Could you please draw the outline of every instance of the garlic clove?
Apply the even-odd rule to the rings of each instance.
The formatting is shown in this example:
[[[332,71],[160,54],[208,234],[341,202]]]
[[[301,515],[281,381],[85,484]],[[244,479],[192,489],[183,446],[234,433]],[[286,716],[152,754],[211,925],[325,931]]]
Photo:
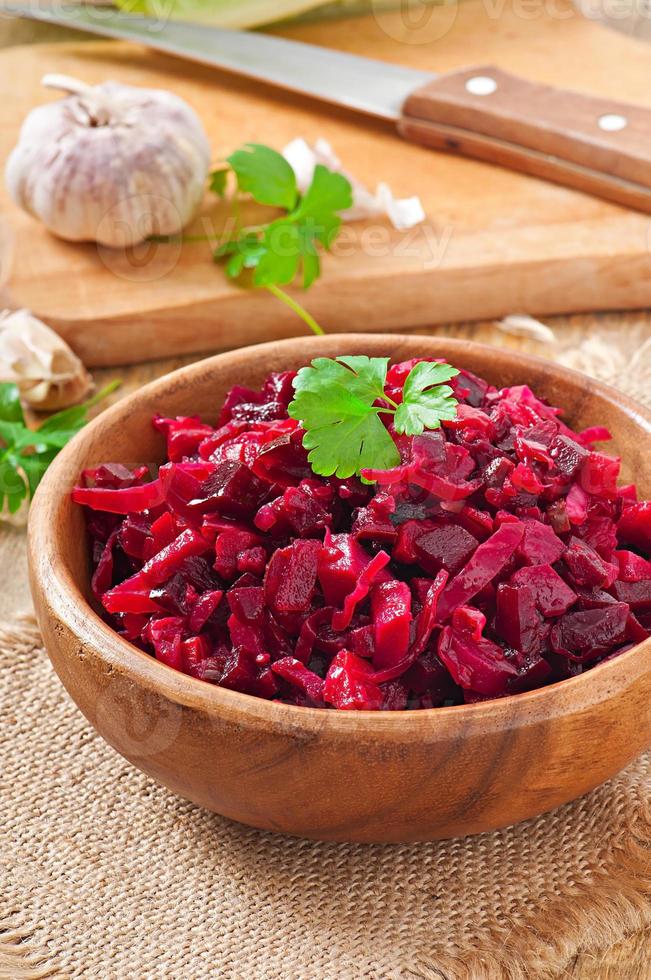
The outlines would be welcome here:
[[[313,146],[300,137],[290,142],[282,151],[283,155],[295,172],[299,189],[302,193],[310,186],[316,165],[321,164],[345,176],[351,184],[353,196],[353,207],[342,213],[343,220],[355,220],[383,215],[387,216],[396,230],[406,230],[424,221],[426,216],[419,197],[396,199],[387,183],[379,183],[374,193],[345,169],[329,143],[320,137]]]
[[[24,401],[33,408],[40,411],[57,411],[82,401],[92,387],[92,380],[81,361],[57,334],[27,310],[0,312],[0,381],[15,383]]]
[[[494,324],[500,331],[515,336],[522,337],[546,344],[554,343],[558,340],[552,329],[545,324],[527,314],[510,314]]]
[[[62,99],[36,108],[25,118],[18,142],[7,162],[5,174],[8,191],[16,203],[44,223],[56,235],[70,241],[95,241],[107,247],[130,247],[153,234],[170,235],[178,233],[195,214],[203,198],[211,157],[209,142],[199,117],[184,100],[168,91],[140,88],[109,81],[93,87],[66,76],[48,75],[44,80],[49,87],[61,87],[69,94]]]

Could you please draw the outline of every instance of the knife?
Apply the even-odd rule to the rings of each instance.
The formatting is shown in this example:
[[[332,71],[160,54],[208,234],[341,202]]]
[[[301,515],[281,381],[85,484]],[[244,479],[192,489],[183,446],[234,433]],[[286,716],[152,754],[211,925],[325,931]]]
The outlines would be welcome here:
[[[438,75],[269,35],[124,14],[107,8],[68,7],[57,12],[39,9],[36,4],[29,8],[16,5],[0,7],[0,11],[103,36],[132,41],[160,51],[231,72],[365,114],[394,122],[401,137],[435,149],[466,155],[560,183],[651,214],[651,109],[531,82],[491,66],[479,66]]]

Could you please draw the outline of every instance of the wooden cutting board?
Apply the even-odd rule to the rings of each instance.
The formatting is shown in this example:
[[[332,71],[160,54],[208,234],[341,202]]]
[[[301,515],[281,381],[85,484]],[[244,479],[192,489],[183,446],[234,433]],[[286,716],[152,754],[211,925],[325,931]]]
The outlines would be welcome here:
[[[563,188],[476,162],[443,155],[401,141],[389,126],[130,45],[90,42],[13,48],[0,53],[0,158],[4,162],[28,110],[54,96],[39,85],[45,71],[73,74],[93,83],[112,78],[134,84],[170,88],[188,100],[200,114],[209,133],[216,161],[244,142],[254,140],[281,148],[295,136],[328,138],[348,168],[371,186],[384,179],[402,196],[421,195],[428,221],[410,233],[393,232],[385,222],[348,224],[339,254],[326,257],[323,276],[302,299],[327,330],[384,330],[453,320],[497,317],[514,311],[542,314],[596,309],[637,308],[651,305],[651,219]],[[212,261],[208,244],[148,245],[126,254],[58,241],[8,201],[2,189],[0,207],[16,231],[16,252],[10,288],[10,304],[28,307],[53,325],[91,366],[117,364],[245,344],[304,332],[302,323],[265,291],[244,291],[229,283]],[[417,42],[400,13],[298,26],[284,32],[290,36],[432,71],[491,62],[536,80],[650,105],[649,66],[651,47],[581,18],[565,0],[549,5],[496,4],[470,1],[434,9]],[[208,201],[193,231],[221,227],[225,212]]]

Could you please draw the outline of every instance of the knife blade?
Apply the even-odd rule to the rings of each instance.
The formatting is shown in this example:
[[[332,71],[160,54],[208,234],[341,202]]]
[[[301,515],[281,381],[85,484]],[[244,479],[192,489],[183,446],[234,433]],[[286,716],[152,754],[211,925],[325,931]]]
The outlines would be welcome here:
[[[69,7],[59,12],[19,6],[0,7],[0,12],[74,28],[105,37],[127,40],[347,108],[395,122],[399,135],[430,148],[465,155],[569,186],[651,214],[651,109],[612,99],[596,97],[529,81],[492,66],[480,66],[439,75],[265,34],[217,29],[209,26],[124,14],[109,8]]]
[[[0,10],[8,10],[23,17],[51,24],[64,26],[115,39],[126,39],[160,51],[248,77],[292,91],[378,117],[393,120],[400,119],[402,105],[410,93],[434,78],[434,74],[261,33],[221,29],[209,26],[126,14],[107,8],[68,7],[59,12],[18,6],[10,8],[0,6]]]

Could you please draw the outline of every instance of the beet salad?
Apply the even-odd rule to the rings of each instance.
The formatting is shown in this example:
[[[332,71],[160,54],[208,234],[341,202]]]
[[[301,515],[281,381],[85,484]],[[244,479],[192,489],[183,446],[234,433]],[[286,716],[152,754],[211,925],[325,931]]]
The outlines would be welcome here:
[[[499,389],[476,376],[432,358],[390,365],[383,357],[318,358],[300,371],[271,374],[258,392],[237,385],[227,395],[215,426],[196,417],[156,418],[152,422],[166,442],[168,459],[156,472],[109,463],[84,472],[73,499],[85,508],[93,562],[92,590],[109,624],[131,643],[176,670],[235,691],[300,706],[373,710],[418,709],[481,701],[534,689],[578,674],[648,638],[651,629],[651,502],[638,502],[635,485],[618,486],[620,460],[594,447],[611,437],[601,426],[577,433],[525,384]]]

